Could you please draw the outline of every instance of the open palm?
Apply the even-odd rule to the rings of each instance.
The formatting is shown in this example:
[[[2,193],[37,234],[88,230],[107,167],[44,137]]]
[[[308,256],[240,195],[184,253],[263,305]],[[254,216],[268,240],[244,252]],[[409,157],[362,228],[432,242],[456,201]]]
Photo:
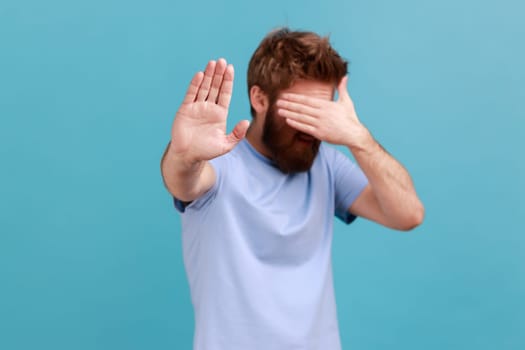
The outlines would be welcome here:
[[[204,73],[199,72],[193,77],[183,102],[176,114],[172,129],[172,149],[175,153],[182,154],[188,162],[194,162],[212,159],[228,152],[244,137],[249,123],[244,121],[239,122],[230,134],[226,134],[226,124],[233,87],[234,71],[233,66],[228,64],[223,58],[216,61],[209,61]]]

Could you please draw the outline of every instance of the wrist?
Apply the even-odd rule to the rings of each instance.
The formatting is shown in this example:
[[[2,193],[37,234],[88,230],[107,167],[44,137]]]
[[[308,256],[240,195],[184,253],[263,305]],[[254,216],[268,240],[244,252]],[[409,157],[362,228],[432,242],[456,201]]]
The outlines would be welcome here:
[[[190,152],[186,150],[181,150],[176,147],[171,141],[168,150],[168,157],[176,164],[176,168],[182,171],[190,171],[195,169],[199,167],[203,163],[202,160],[197,159],[191,156]]]
[[[346,146],[352,153],[359,152],[368,151],[372,149],[376,143],[373,137],[366,127],[362,126],[358,129],[360,130],[355,131]]]

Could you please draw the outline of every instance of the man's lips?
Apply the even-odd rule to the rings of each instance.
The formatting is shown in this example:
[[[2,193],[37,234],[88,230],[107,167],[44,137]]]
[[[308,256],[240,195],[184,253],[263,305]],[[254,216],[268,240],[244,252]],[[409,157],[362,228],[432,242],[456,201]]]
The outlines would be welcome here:
[[[302,133],[298,134],[297,135],[297,139],[304,142],[313,143],[317,139],[310,135]]]

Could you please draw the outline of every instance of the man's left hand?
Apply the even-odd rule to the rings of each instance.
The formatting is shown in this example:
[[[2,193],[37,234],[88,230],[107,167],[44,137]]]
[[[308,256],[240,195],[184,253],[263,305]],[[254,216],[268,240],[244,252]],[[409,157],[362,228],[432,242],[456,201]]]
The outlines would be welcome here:
[[[359,120],[355,111],[354,105],[349,95],[346,87],[348,78],[346,75],[338,85],[337,89],[339,97],[337,101],[330,101],[298,94],[288,93],[282,94],[276,103],[278,115],[285,118],[287,123],[295,129],[310,135],[320,140],[335,144],[347,146],[352,149],[358,149],[363,148],[370,137],[368,130],[363,126]]]

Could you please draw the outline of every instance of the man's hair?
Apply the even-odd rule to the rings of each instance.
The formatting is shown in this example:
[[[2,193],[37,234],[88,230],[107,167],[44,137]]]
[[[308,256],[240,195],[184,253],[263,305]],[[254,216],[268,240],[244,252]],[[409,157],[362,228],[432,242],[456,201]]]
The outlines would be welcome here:
[[[274,103],[279,93],[293,85],[296,80],[307,80],[338,84],[347,73],[348,64],[331,46],[328,37],[322,37],[315,33],[302,31],[292,31],[285,27],[271,32],[263,39],[253,54],[249,63],[247,75],[248,94],[252,86],[257,85],[269,97],[270,105]],[[251,106],[251,115],[255,117],[255,110]]]

